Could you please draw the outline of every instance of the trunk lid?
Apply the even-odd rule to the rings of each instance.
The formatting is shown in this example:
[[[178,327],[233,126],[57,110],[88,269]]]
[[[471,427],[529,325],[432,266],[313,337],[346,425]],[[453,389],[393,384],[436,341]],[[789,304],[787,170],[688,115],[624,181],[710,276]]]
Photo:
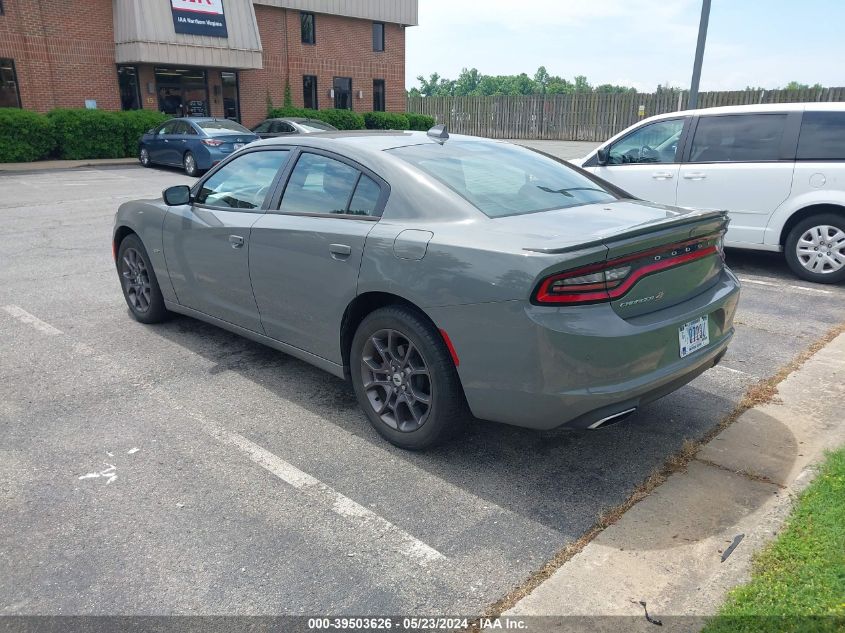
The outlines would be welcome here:
[[[615,288],[608,284],[611,306],[622,318],[631,318],[675,305],[703,292],[716,283],[724,265],[721,250],[721,237],[727,228],[728,220],[726,211],[687,210],[637,201],[621,201],[608,204],[592,205],[500,219],[509,221],[499,226],[499,230],[516,230],[515,219],[524,222],[519,228],[526,251],[552,255],[591,251],[596,253],[590,272],[601,262],[602,254],[606,268],[616,271],[620,281]]]

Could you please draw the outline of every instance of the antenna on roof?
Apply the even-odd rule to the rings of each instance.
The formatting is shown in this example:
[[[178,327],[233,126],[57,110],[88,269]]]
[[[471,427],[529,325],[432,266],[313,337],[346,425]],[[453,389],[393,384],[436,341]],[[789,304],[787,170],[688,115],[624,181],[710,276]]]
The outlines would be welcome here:
[[[443,124],[437,125],[428,130],[427,135],[429,137],[436,141],[442,145],[450,138],[446,126]]]

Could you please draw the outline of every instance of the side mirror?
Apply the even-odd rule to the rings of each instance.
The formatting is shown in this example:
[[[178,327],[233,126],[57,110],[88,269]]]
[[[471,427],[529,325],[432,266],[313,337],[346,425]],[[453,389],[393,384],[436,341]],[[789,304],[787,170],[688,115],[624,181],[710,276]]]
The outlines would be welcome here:
[[[165,204],[169,206],[177,206],[189,204],[191,201],[191,191],[189,186],[185,185],[177,185],[165,189],[162,194]]]
[[[604,166],[608,164],[609,160],[609,148],[601,148],[597,150],[596,155],[598,165]]]

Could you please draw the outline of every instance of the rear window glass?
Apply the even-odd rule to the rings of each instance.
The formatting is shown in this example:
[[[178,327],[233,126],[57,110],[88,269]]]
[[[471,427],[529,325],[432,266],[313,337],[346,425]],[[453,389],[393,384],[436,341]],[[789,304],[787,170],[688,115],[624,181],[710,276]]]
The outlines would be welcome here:
[[[562,162],[524,148],[508,144],[488,142],[448,141],[442,145],[434,143],[396,148],[389,152],[412,164],[459,194],[488,216],[494,218],[576,206],[585,204],[609,202],[618,199],[614,194]]]
[[[798,160],[845,160],[845,112],[804,112],[799,139],[797,156]]]
[[[307,131],[316,133],[319,132],[331,131],[335,131],[338,129],[333,126],[329,124],[318,121],[310,120],[299,122],[299,125]]]
[[[209,132],[220,131],[229,131],[239,133],[245,133],[252,134],[249,130],[243,126],[233,121],[227,120],[212,120],[208,121],[201,121],[197,123],[202,129]]]
[[[780,153],[780,147],[787,116],[786,114],[756,114],[746,115],[705,116],[699,121],[692,144],[690,162],[749,162],[778,160]]]

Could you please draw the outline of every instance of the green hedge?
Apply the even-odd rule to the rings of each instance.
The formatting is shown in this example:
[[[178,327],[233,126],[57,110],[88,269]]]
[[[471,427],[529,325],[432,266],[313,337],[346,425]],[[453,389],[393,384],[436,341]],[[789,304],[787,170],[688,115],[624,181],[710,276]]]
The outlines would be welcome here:
[[[112,158],[119,158],[125,155],[125,137],[123,119],[119,113],[99,110],[75,109],[56,109],[47,114],[55,129],[59,158],[70,160]]]
[[[406,113],[406,116],[409,122],[409,129],[420,131],[427,131],[435,126],[435,118],[432,116],[414,113]]]
[[[387,130],[409,130],[409,119],[405,114],[388,112],[369,112],[364,115],[365,125],[367,129]]]
[[[0,162],[28,162],[48,158],[55,145],[53,129],[49,120],[43,115],[16,108],[0,108]]]
[[[369,112],[362,115],[353,111],[332,109],[324,110],[318,110],[290,107],[273,108],[268,113],[269,118],[277,118],[296,117],[316,119],[326,122],[341,130],[370,129],[380,129],[413,130],[426,131],[435,125],[435,119],[431,116],[413,113]]]

